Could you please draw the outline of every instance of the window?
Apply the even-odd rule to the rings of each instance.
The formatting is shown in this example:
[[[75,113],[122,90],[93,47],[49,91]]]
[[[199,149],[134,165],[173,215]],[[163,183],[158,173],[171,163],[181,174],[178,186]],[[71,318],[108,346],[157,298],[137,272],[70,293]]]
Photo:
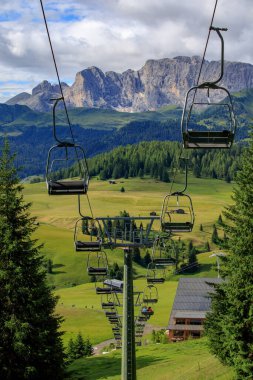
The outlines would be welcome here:
[[[191,319],[190,321],[189,319],[189,324],[192,325],[202,325],[202,320],[200,319]]]
[[[185,319],[176,319],[176,324],[182,325],[186,324]]]

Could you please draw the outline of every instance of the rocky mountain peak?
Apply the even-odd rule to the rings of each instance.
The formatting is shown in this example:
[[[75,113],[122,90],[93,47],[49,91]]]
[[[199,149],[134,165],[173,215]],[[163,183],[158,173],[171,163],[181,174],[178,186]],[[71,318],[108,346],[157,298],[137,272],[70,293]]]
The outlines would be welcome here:
[[[126,70],[122,73],[118,73],[111,71],[105,73],[100,69],[94,66],[85,69],[77,73],[73,84],[69,86],[63,83],[64,93],[67,104],[71,107],[82,107],[111,108],[121,111],[137,112],[138,111],[155,110],[160,107],[172,104],[182,106],[183,104],[185,95],[188,89],[196,84],[202,57],[196,56],[191,57],[183,56],[178,56],[173,58],[166,58],[157,60],[151,59],[147,61],[141,69],[136,71],[131,69]],[[231,62],[225,61],[224,76],[221,84],[232,92],[244,89],[253,88],[253,65],[237,62]],[[53,97],[59,96],[59,86],[51,84],[45,80],[33,89],[32,96],[27,96],[15,97],[6,102],[9,104],[25,104],[34,110],[43,111],[48,111],[52,106],[49,100]],[[204,61],[202,73],[200,81],[209,81],[218,78],[220,73],[220,61]],[[221,100],[218,95],[216,100]]]

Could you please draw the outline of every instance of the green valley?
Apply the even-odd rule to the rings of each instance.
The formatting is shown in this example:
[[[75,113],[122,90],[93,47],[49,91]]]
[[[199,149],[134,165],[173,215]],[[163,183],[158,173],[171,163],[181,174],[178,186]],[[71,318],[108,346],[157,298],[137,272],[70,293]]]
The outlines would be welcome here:
[[[62,327],[64,333],[65,346],[71,337],[75,337],[80,332],[95,345],[112,338],[111,329],[100,306],[101,298],[95,292],[95,284],[91,283],[86,271],[87,253],[74,251],[73,234],[75,222],[78,218],[77,200],[75,196],[64,196],[58,197],[48,196],[45,183],[25,184],[24,194],[26,201],[32,202],[32,213],[36,215],[39,225],[35,235],[39,242],[44,244],[43,250],[46,260],[52,259],[52,273],[48,275],[49,283],[55,288],[55,292],[59,297],[57,312],[65,318]],[[183,276],[208,277],[217,277],[216,261],[210,257],[210,252],[198,253],[199,268],[194,274],[174,275],[172,270],[167,272],[167,281],[158,287],[159,301],[155,308],[155,314],[149,322],[143,340],[147,344],[137,349],[137,373],[139,379],[145,379],[150,370],[156,373],[154,380],[187,378],[188,379],[232,379],[232,373],[209,354],[205,339],[174,344],[158,345],[152,344],[150,332],[154,329],[166,328],[175,295],[178,279]],[[147,215],[154,210],[159,215],[164,197],[170,190],[171,184],[145,177],[132,179],[118,179],[115,184],[93,178],[90,184],[89,196],[94,216],[115,216],[125,209],[132,215]],[[186,243],[191,240],[201,251],[206,241],[210,241],[211,249],[217,249],[211,242],[212,229],[225,205],[231,203],[232,184],[216,179],[201,179],[190,176],[188,190],[193,202],[196,219],[195,227],[191,234],[180,234]],[[80,359],[71,364],[68,370],[68,379],[91,379],[91,372],[94,379],[120,379],[120,352],[113,352],[108,354],[85,359]],[[135,275],[134,286],[136,290],[143,290],[146,285],[146,269],[134,262],[134,271]],[[107,250],[109,264],[116,262],[123,266],[123,257],[121,249]],[[87,200],[84,195],[81,202],[82,212],[90,215]],[[173,188],[181,188],[183,180],[183,174],[179,176]],[[221,238],[223,233],[222,228],[217,225]],[[123,185],[125,189],[124,194],[120,190]],[[202,223],[203,231],[199,230]]]

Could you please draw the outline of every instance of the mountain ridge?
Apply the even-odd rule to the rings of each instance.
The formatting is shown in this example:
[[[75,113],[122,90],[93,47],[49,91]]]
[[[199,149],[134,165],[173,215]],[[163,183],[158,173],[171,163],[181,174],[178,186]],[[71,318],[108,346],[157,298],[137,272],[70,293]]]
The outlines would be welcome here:
[[[190,57],[182,56],[171,58],[165,58],[157,60],[149,59],[140,70],[129,69],[121,73],[110,71],[105,72],[94,66],[85,69],[77,73],[73,85],[62,83],[64,95],[67,105],[71,108],[82,107],[112,109],[122,112],[132,112],[155,111],[164,106],[170,105],[183,106],[185,94],[189,88],[196,84],[199,70],[201,63],[201,58],[197,56]],[[26,105],[35,111],[44,112],[50,111],[52,107],[51,98],[60,97],[59,86],[45,80],[32,90],[32,94],[24,93],[19,94],[7,101],[7,105],[19,104]],[[221,84],[231,92],[237,92],[246,89],[253,88],[253,65],[246,63],[225,61],[224,74]],[[200,82],[213,80],[219,77],[220,71],[220,61],[204,61]],[[216,100],[221,101],[221,95],[217,92]]]

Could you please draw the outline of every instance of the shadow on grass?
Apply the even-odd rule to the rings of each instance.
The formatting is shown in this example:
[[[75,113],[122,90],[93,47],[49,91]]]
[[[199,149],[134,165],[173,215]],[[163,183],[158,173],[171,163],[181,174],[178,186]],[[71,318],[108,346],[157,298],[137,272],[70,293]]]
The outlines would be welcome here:
[[[112,376],[121,376],[121,354],[117,354],[112,357],[107,355],[89,358],[90,359],[80,359],[75,361],[68,367],[67,372],[65,379],[72,380],[99,380],[106,379]],[[151,356],[144,355],[146,356],[139,356],[137,359],[137,369],[143,368],[160,361],[162,359]]]

